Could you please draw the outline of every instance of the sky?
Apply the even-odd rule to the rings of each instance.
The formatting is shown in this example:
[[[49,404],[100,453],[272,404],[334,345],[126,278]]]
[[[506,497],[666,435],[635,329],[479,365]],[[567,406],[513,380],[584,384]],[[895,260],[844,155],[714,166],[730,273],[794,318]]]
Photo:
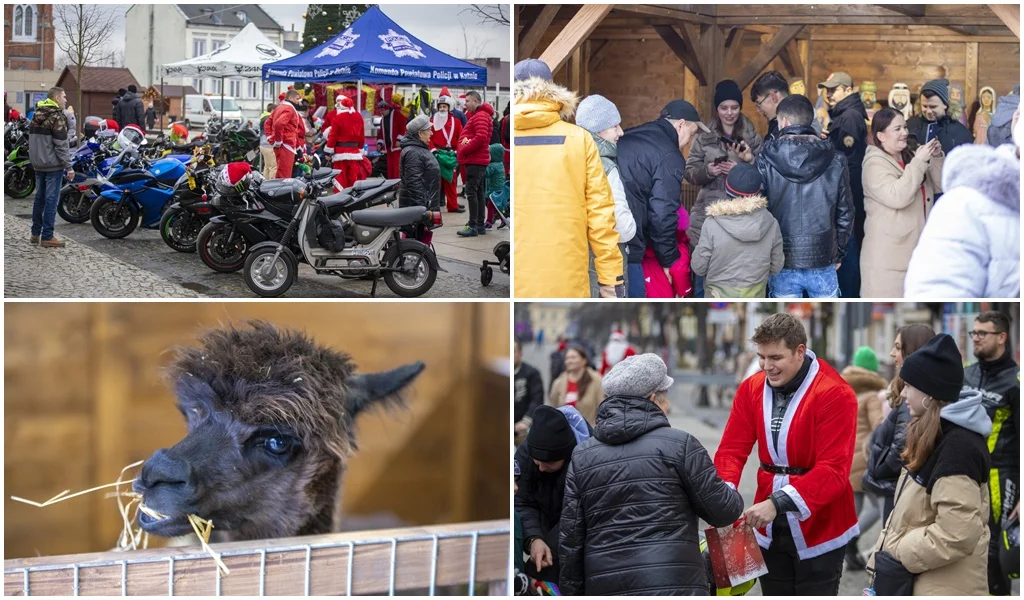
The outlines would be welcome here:
[[[480,22],[479,18],[468,10],[471,5],[443,4],[405,5],[400,4],[379,4],[384,13],[410,33],[430,45],[446,53],[462,58],[499,57],[504,60],[510,60],[510,27]],[[262,8],[287,30],[294,26],[296,30],[301,31],[305,22],[302,17],[308,6],[304,4],[259,4]],[[115,32],[112,36],[112,49],[123,51],[125,43],[125,27],[124,14],[131,5],[113,5],[117,17],[114,21]],[[473,56],[467,56],[467,46]]]

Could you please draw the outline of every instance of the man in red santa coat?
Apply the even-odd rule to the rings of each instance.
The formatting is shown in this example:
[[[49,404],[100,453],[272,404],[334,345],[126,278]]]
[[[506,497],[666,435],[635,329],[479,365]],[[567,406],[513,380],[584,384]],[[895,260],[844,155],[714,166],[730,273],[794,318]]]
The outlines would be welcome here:
[[[436,103],[437,111],[432,120],[432,130],[430,142],[432,149],[440,149],[456,151],[458,142],[462,131],[462,123],[452,115],[453,100],[448,91],[447,87],[443,87]],[[465,208],[458,204],[456,182],[458,166],[450,182],[441,177],[441,183],[442,193],[445,198],[448,212],[453,213],[460,213],[465,212]]]
[[[600,373],[603,377],[613,367],[627,357],[636,355],[636,352],[628,342],[625,334],[620,329],[616,329],[611,335],[602,355],[602,361]]]
[[[833,368],[806,348],[807,336],[800,322],[790,314],[774,314],[757,328],[753,337],[762,371],[746,379],[739,387],[714,462],[721,478],[737,487],[753,444],[757,441],[759,464],[754,504],[744,512],[743,519],[753,529],[769,572],[759,579],[764,596],[837,595],[847,542],[860,534],[850,478],[857,426],[857,397],[852,389]]]
[[[279,104],[269,118],[272,136],[268,134],[268,140],[272,141],[278,167],[274,178],[286,178],[292,176],[297,149],[304,143],[305,127],[303,120],[296,107],[300,101],[300,94],[293,89],[289,89],[286,94],[285,100]]]
[[[332,156],[332,167],[341,171],[335,178],[334,186],[336,193],[352,186],[355,182],[365,178],[362,169],[364,134],[364,122],[362,116],[355,111],[353,101],[345,95],[338,95],[336,99],[337,111],[330,115],[330,129],[325,147],[325,154]]]
[[[386,161],[387,179],[400,179],[399,167],[401,150],[399,137],[404,136],[406,132],[407,119],[401,112],[401,107],[383,100],[377,104],[382,111],[381,125],[376,138],[383,141]]]

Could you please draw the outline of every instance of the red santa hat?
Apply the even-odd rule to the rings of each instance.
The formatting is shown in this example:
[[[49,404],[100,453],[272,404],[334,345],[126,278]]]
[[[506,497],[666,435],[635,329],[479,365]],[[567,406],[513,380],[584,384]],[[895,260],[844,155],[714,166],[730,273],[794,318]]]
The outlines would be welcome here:
[[[344,112],[354,112],[354,103],[350,97],[340,94],[335,98],[335,106],[339,111]]]
[[[252,171],[251,166],[248,162],[241,161],[229,163],[225,168],[221,177],[223,182],[229,187],[234,188],[240,192],[244,191],[248,187],[248,183],[251,178]]]
[[[286,97],[286,94],[284,93],[280,93],[278,97],[279,102],[284,102]]]
[[[448,105],[449,109],[454,108],[453,100],[449,91],[447,87],[442,87],[442,88],[436,102],[437,105],[444,104]]]
[[[621,329],[615,329],[611,334],[609,339],[612,341],[626,341],[626,336]]]

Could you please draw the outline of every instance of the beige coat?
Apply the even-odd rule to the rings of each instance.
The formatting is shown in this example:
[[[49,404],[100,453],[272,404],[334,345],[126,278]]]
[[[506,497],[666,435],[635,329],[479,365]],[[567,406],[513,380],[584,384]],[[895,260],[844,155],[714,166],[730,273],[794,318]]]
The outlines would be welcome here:
[[[591,426],[595,425],[598,405],[604,400],[604,393],[601,383],[602,379],[600,373],[593,369],[587,368],[587,372],[590,377],[590,381],[585,390],[582,390],[576,405],[577,409]],[[553,382],[549,398],[551,405],[557,408],[565,405],[565,400],[568,384],[568,374],[564,372]]]
[[[988,594],[987,571],[987,551],[990,535],[988,524],[989,504],[989,489],[965,475],[943,477],[937,480],[930,494],[911,477],[900,494],[908,474],[905,468],[897,484],[898,499],[885,528],[880,535],[868,564],[870,570],[874,565],[874,552],[885,550],[902,563],[907,570],[918,575],[914,585],[914,596],[984,596]]]
[[[869,145],[866,150],[862,173],[866,218],[864,239],[860,257],[861,277],[861,297],[868,298],[903,297],[904,281],[912,253],[924,228],[926,217],[931,208],[936,194],[941,192],[942,157],[926,159],[915,158],[903,169],[896,160],[877,147]],[[923,185],[926,198],[922,207],[921,185]]]
[[[855,493],[863,491],[862,479],[867,466],[867,455],[864,448],[869,442],[871,434],[883,419],[881,402],[877,392],[887,387],[887,382],[877,374],[866,369],[850,365],[842,371],[841,376],[850,384],[858,398],[857,427],[855,448],[850,476],[850,481]]]

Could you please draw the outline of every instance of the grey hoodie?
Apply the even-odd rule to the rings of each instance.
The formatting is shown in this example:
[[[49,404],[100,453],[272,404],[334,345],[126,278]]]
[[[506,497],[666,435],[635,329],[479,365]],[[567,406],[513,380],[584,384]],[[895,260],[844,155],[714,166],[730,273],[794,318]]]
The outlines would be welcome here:
[[[992,423],[982,403],[982,395],[980,391],[963,389],[960,393],[959,400],[941,409],[940,414],[941,418],[979,434],[987,438],[992,431]]]

